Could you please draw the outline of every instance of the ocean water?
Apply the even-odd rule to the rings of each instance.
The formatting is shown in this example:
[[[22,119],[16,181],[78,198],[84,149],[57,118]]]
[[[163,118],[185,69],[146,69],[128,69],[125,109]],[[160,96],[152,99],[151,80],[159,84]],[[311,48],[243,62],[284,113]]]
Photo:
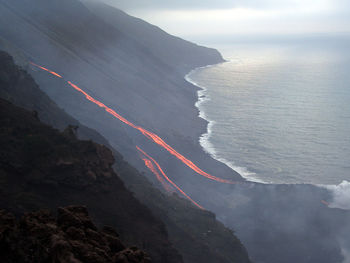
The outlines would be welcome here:
[[[321,41],[297,41],[273,43],[252,43],[221,45],[215,45],[229,62],[193,70],[185,79],[203,88],[199,93],[199,100],[196,105],[200,111],[200,116],[209,121],[208,132],[199,139],[204,149],[217,159],[225,163],[251,181],[282,184],[287,183],[308,183],[326,185],[336,185],[344,181],[350,181],[350,41],[346,38]]]

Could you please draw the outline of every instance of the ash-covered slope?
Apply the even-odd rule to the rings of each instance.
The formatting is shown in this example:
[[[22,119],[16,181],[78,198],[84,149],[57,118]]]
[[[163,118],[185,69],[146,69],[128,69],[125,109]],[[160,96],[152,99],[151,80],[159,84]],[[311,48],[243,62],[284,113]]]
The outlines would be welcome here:
[[[203,152],[197,142],[198,138],[206,128],[206,122],[198,117],[198,111],[194,106],[198,89],[184,80],[184,72],[195,66],[203,66],[223,61],[221,55],[215,50],[197,46],[186,41],[175,38],[152,26],[135,18],[129,17],[118,10],[107,17],[100,17],[97,11],[92,12],[77,0],[52,1],[36,0],[32,1],[16,0],[0,0],[0,44],[0,48],[6,48],[15,58],[21,57],[22,66],[29,69],[28,62],[30,60],[58,72],[93,96],[114,109],[129,120],[154,132],[168,140],[170,144],[180,151],[193,155],[195,163],[200,163],[207,170],[211,169],[223,176],[240,178],[237,174],[224,166],[212,167],[218,164]],[[96,130],[109,140],[112,146],[119,149],[130,162],[135,155],[135,141],[139,143],[137,135],[133,130],[112,119],[68,87],[66,83],[51,77],[44,72],[32,72],[36,80],[41,87],[58,105],[83,124]],[[132,163],[140,168],[142,163]],[[103,11],[105,6],[100,3]],[[185,173],[186,169],[179,172]]]
[[[198,138],[206,128],[206,122],[198,117],[198,111],[193,104],[197,98],[197,88],[185,81],[182,73],[176,69],[182,65],[189,64],[199,66],[215,63],[222,60],[217,51],[200,47],[182,40],[176,39],[176,45],[168,46],[169,41],[174,38],[144,23],[145,32],[153,36],[156,30],[161,37],[150,39],[154,42],[146,46],[131,32],[125,27],[94,14],[77,0],[53,1],[34,0],[30,2],[22,0],[0,0],[0,37],[5,40],[7,48],[15,58],[27,58],[21,65],[31,71],[40,87],[63,109],[83,124],[96,130],[106,138],[113,147],[118,149],[126,159],[139,169],[144,169],[144,164],[138,157],[134,146],[138,145],[155,156],[166,169],[193,197],[200,198],[204,190],[194,188],[193,185],[202,186],[215,194],[213,186],[217,184],[199,176],[192,170],[180,163],[167,153],[156,147],[136,131],[110,116],[104,111],[87,101],[63,81],[29,66],[28,61],[33,61],[57,72],[86,91],[92,96],[115,110],[130,121],[157,134],[173,147],[207,172],[221,177],[241,179],[239,175],[227,167],[214,160],[202,150],[198,143]],[[175,68],[176,63],[163,58],[161,54],[156,54],[154,47],[158,42],[174,56],[182,59]],[[187,58],[186,52],[194,53],[192,49],[196,49],[197,60],[191,62],[191,57]],[[123,22],[141,21],[121,13]],[[210,204],[212,200],[203,200],[203,205]],[[171,46],[180,46],[174,52]],[[5,25],[11,23],[11,28]]]
[[[64,129],[69,125],[80,127],[77,131],[79,139],[93,139],[94,141],[108,146],[108,141],[95,131],[83,125],[60,108],[42,91],[40,89],[33,79],[26,71],[15,65],[12,57],[7,52],[0,51],[0,97],[11,102],[16,105],[29,110],[34,111],[38,114],[38,118],[43,122],[56,128],[62,131]]]
[[[200,46],[169,34],[158,27],[148,23],[138,18],[133,17],[118,9],[102,3],[102,1],[90,0],[81,0],[89,9],[89,10],[107,23],[126,33],[129,37],[134,39],[146,47],[157,57],[167,64],[176,69],[176,71],[184,75],[193,69],[201,66],[223,62],[223,59],[220,53],[216,50]]]

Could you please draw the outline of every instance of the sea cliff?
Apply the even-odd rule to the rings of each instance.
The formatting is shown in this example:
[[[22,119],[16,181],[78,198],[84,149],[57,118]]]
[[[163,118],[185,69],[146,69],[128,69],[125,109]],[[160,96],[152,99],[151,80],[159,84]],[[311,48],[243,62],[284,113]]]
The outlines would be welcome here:
[[[7,48],[19,63],[32,74],[42,90],[59,106],[85,126],[94,129],[107,139],[110,146],[118,150],[129,164],[144,172],[144,175],[130,176],[126,173],[119,173],[128,188],[133,191],[136,197],[166,221],[177,210],[175,205],[162,210],[154,208],[163,206],[161,202],[157,203],[159,195],[147,191],[149,184],[144,183],[145,178],[158,187],[157,181],[144,165],[136,150],[136,144],[153,156],[168,175],[193,199],[205,208],[214,212],[221,221],[235,230],[256,262],[278,263],[301,262],[305,263],[322,262],[342,262],[342,233],[348,230],[349,215],[347,211],[329,209],[320,202],[331,198],[329,192],[313,186],[303,185],[290,185],[286,186],[264,185],[245,182],[240,175],[225,165],[211,158],[199,145],[198,139],[206,130],[207,122],[198,117],[198,111],[194,105],[197,100],[197,88],[184,80],[184,75],[192,68],[220,62],[222,58],[217,51],[209,49],[175,38],[154,27],[111,7],[86,5],[74,0],[54,1],[35,0],[35,4],[19,0],[8,1],[0,0],[0,35],[3,43],[2,48]],[[137,130],[121,122],[91,102],[67,84],[66,80],[71,81],[92,96],[114,110],[129,121],[159,136],[179,153],[190,160],[205,173],[197,173],[167,151],[150,140]],[[209,249],[213,244],[220,244],[213,235],[203,233],[200,226],[195,232],[184,231],[191,236],[196,233],[196,240],[207,247],[209,252],[217,252]],[[30,65],[30,60],[62,75],[63,79],[51,75]],[[225,184],[210,179],[202,174],[212,175],[237,184]],[[180,219],[168,222],[168,227],[174,223],[178,226],[184,223]],[[187,258],[194,258],[193,251],[186,251]],[[182,245],[174,234],[174,241],[178,241],[177,249]],[[204,218],[214,218],[209,212]]]

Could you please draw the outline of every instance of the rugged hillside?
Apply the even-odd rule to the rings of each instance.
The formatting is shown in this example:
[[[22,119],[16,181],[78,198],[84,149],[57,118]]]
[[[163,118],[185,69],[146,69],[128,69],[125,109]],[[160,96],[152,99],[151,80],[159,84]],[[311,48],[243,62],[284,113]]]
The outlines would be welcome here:
[[[0,170],[1,181],[0,188],[0,207],[18,215],[30,211],[44,208],[51,209],[72,204],[87,205],[93,216],[99,224],[106,224],[115,227],[124,239],[141,247],[149,252],[154,262],[182,262],[181,257],[171,245],[168,239],[165,227],[147,208],[136,200],[132,193],[127,190],[122,182],[111,167],[114,161],[112,153],[104,146],[88,141],[80,141],[75,138],[74,129],[68,128],[62,133],[39,122],[36,116],[32,113],[17,107],[1,99],[0,104],[0,119],[1,125],[0,138]]]
[[[14,65],[12,59],[4,52],[0,53],[0,97],[5,96],[31,109],[32,113],[26,116],[23,110],[17,109],[12,105],[4,103],[1,117],[3,130],[2,129],[1,153],[5,156],[0,166],[4,173],[2,179],[4,194],[0,200],[1,208],[7,207],[17,214],[33,209],[44,207],[55,209],[57,205],[67,205],[72,195],[74,200],[89,207],[99,222],[108,222],[113,225],[117,225],[119,232],[131,242],[135,241],[134,231],[126,232],[129,228],[133,228],[133,222],[143,220],[142,216],[138,219],[133,218],[125,219],[129,216],[137,216],[134,211],[132,215],[128,215],[130,208],[126,208],[127,215],[121,217],[117,215],[123,211],[125,206],[135,206],[124,198],[116,203],[115,199],[124,192],[110,182],[111,172],[109,167],[113,160],[106,148],[87,142],[78,141],[74,138],[76,130],[72,125],[63,131],[63,136],[48,127],[38,123],[37,117],[46,116],[52,123],[56,124],[55,118],[62,117],[63,124],[72,119],[64,113],[41,92],[31,77],[23,70]],[[199,210],[187,201],[175,195],[171,196],[162,193],[134,168],[124,161],[121,155],[114,149],[115,163],[115,169],[120,177],[126,180],[127,186],[136,193],[136,197],[148,206],[156,217],[164,222],[168,233],[168,238],[177,250],[183,255],[184,261],[193,263],[206,261],[225,263],[231,262],[244,263],[249,262],[248,255],[241,243],[231,232],[215,219],[215,215],[209,212]],[[13,188],[15,180],[9,180],[10,176],[18,177],[17,172],[21,174],[21,185]],[[102,193],[88,198],[86,191],[90,188]],[[101,168],[102,180],[98,175],[95,170]],[[152,249],[152,255],[165,252]],[[16,115],[16,112],[22,112],[23,116]],[[138,241],[138,245],[149,241]],[[65,187],[74,189],[66,192]],[[110,198],[110,190],[115,194]],[[118,227],[122,220],[122,230]],[[144,227],[150,223],[145,220]],[[14,159],[19,167],[13,164]],[[61,136],[63,140],[55,140]],[[7,118],[14,119],[5,122]],[[114,223],[114,216],[118,217]],[[98,156],[93,156],[96,151]],[[54,190],[51,194],[51,186]],[[9,198],[5,198],[7,192]],[[27,122],[28,117],[32,120]]]
[[[120,240],[118,235],[112,227],[105,227],[99,231],[91,220],[85,207],[73,206],[58,208],[57,217],[46,210],[25,214],[19,221],[10,213],[0,209],[0,251],[3,263],[26,262],[58,262],[77,263],[81,262],[88,263],[151,263],[150,258],[142,251],[135,247],[127,248]]]
[[[198,112],[194,105],[197,98],[197,88],[185,82],[180,66],[187,68],[185,58],[188,54],[183,49],[183,56],[177,51],[172,54],[163,54],[167,50],[171,53],[175,50],[181,50],[180,44],[186,46],[185,42],[168,36],[155,27],[150,26],[117,10],[106,11],[104,6],[90,10],[77,0],[0,0],[0,48],[8,50],[35,78],[41,89],[62,108],[81,123],[97,131],[106,138],[113,147],[122,153],[125,159],[151,180],[154,178],[136,152],[135,146],[139,146],[156,159],[169,177],[202,206],[214,212],[220,220],[236,231],[254,261],[264,263],[330,263],[339,263],[343,261],[344,244],[350,244],[349,215],[348,211],[333,210],[323,205],[320,200],[331,201],[332,196],[326,191],[315,186],[303,185],[281,186],[244,183],[239,175],[223,164],[214,160],[202,150],[198,142],[199,136],[206,131],[206,122],[198,117]],[[205,172],[218,177],[240,181],[235,185],[218,183],[195,172],[164,149],[149,140],[138,131],[119,121],[91,102],[67,84],[66,80],[71,81],[133,123],[157,134],[177,151],[188,158]],[[138,176],[133,177],[124,172],[122,177],[128,187],[145,203],[160,217],[165,221],[174,215],[168,213],[173,207],[159,211],[154,208],[163,206],[156,195],[146,198],[148,188]],[[198,63],[211,64],[221,60],[215,51],[191,45],[191,49],[200,49],[200,57],[190,65]],[[210,248],[212,244],[202,237],[198,220],[194,217],[192,233],[187,228],[183,235],[197,233],[196,240]],[[28,65],[29,60],[58,72],[64,79],[57,78]],[[188,256],[194,256],[195,250],[184,247],[188,252]],[[182,243],[173,241],[179,250]],[[175,62],[166,60],[166,55],[173,58]],[[169,44],[169,38],[179,44]],[[168,228],[175,220],[166,222]],[[181,226],[181,221],[177,220],[175,226]],[[137,32],[137,26],[146,32]],[[212,215],[207,214],[208,223]],[[198,212],[191,212],[191,217]]]

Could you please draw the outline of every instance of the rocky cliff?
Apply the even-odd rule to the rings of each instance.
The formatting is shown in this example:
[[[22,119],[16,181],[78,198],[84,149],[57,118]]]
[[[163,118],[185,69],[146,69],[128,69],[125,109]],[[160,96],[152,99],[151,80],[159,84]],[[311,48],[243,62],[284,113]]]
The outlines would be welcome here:
[[[166,229],[162,222],[155,218],[149,209],[136,200],[132,193],[127,190],[121,180],[112,169],[114,159],[111,151],[104,146],[88,141],[81,141],[76,138],[74,127],[69,127],[61,133],[57,130],[43,124],[38,119],[36,114],[17,107],[1,99],[0,104],[0,119],[1,125],[0,134],[0,189],[0,207],[20,216],[29,211],[40,209],[51,209],[72,204],[87,205],[97,223],[110,225],[116,228],[124,239],[130,244],[136,244],[148,251],[154,262],[182,262],[181,257],[168,240]]]
[[[59,207],[56,216],[47,210],[42,210],[25,214],[18,221],[14,215],[3,210],[0,210],[0,251],[3,263],[25,262],[29,263],[34,262],[40,263],[45,262],[80,263],[151,263],[150,258],[142,251],[135,247],[128,248],[120,241],[119,236],[113,228],[106,226],[99,230],[94,224],[90,218],[86,207],[78,206]]]

